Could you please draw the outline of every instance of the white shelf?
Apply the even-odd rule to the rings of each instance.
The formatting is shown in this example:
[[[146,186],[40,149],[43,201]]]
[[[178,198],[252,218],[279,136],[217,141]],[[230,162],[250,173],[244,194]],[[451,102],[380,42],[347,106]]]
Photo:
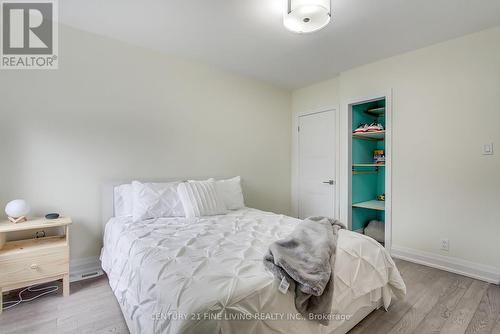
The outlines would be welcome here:
[[[372,116],[378,117],[385,116],[385,107],[379,107],[381,108],[377,108],[366,110],[365,113]]]
[[[385,130],[381,131],[371,132],[366,132],[354,133],[352,134],[353,138],[362,139],[367,140],[380,141],[385,139]]]
[[[361,163],[355,163],[351,165],[354,167],[385,167],[385,164],[379,164],[369,163],[365,164]]]
[[[369,201],[361,202],[352,204],[352,207],[359,208],[371,209],[372,210],[385,211],[385,201],[371,200]]]

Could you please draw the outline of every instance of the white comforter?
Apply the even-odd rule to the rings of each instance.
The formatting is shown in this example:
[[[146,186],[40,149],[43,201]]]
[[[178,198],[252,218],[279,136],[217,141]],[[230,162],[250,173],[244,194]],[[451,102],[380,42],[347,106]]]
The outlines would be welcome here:
[[[277,289],[278,282],[264,268],[263,257],[271,242],[286,237],[300,221],[289,217],[252,209],[242,209],[222,216],[206,217],[194,220],[182,218],[165,218],[133,223],[130,218],[112,218],[106,225],[103,250],[101,255],[102,265],[108,275],[110,284],[119,302],[131,331],[138,333],[329,333],[339,326],[361,307],[371,306],[382,297],[385,307],[389,306],[392,292],[397,295],[405,294],[405,286],[393,261],[383,247],[373,240],[362,235],[344,230],[340,231],[334,273],[334,293],[332,311],[334,315],[328,327],[324,327],[313,321],[301,319],[294,306],[293,291],[281,294]]]

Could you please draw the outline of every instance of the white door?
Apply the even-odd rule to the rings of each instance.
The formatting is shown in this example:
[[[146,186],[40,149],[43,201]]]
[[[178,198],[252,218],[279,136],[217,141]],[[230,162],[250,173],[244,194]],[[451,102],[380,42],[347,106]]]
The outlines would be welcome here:
[[[299,218],[303,219],[312,216],[320,216],[335,217],[335,145],[335,123],[334,110],[328,111],[320,112],[307,115],[299,116],[299,159],[298,204]]]

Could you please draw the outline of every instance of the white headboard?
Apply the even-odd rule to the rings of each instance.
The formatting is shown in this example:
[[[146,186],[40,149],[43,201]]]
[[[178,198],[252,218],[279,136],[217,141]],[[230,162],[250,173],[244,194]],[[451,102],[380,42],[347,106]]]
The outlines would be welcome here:
[[[128,183],[132,181],[122,180],[124,181],[117,181],[107,182],[102,186],[101,195],[101,213],[102,217],[101,217],[103,227],[108,221],[108,220],[114,216],[114,188],[119,185]]]

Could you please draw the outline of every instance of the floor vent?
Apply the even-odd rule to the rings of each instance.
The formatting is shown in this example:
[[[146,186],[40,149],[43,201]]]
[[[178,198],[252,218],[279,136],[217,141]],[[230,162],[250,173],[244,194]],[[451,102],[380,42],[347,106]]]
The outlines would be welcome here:
[[[82,279],[88,278],[95,277],[102,275],[102,272],[96,271],[95,272],[87,273],[81,275]]]
[[[100,270],[96,270],[85,272],[73,274],[70,275],[70,281],[75,282],[73,281],[78,281],[93,278],[98,277],[104,274],[104,272],[103,271],[99,269]]]

